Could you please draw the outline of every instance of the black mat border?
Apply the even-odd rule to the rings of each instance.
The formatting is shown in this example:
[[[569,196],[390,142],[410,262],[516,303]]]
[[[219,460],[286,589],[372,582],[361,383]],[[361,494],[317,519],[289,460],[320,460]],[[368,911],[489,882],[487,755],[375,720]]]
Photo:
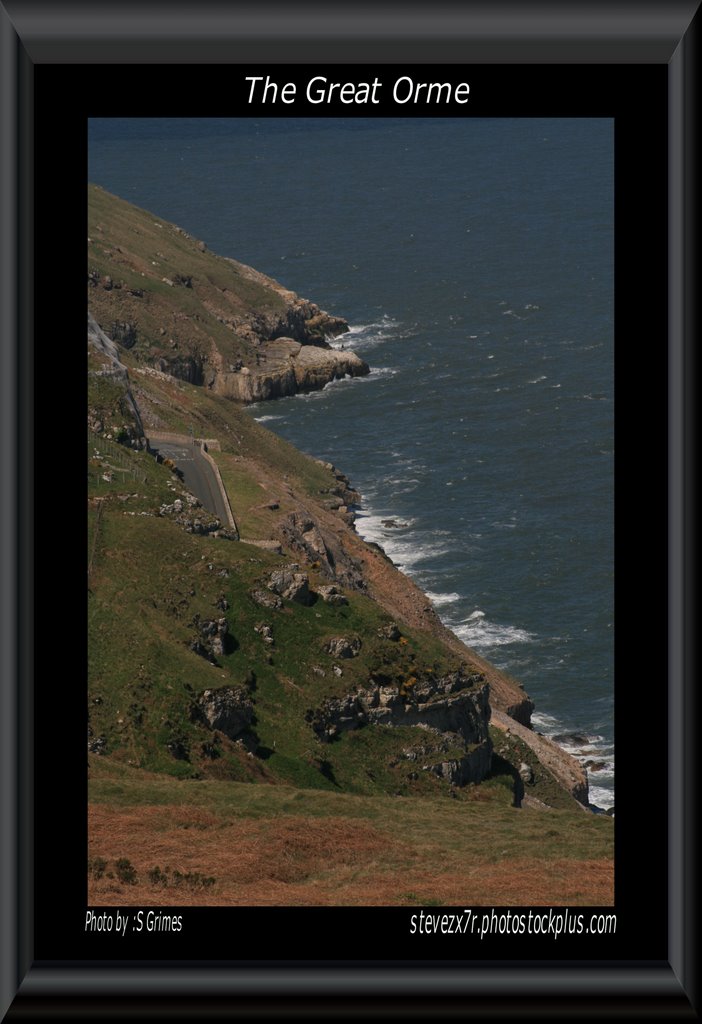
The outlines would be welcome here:
[[[1,1010],[21,990],[9,1019],[109,1015],[109,999],[118,1014],[151,1005],[152,1016],[182,1017],[194,1009],[213,1017],[230,1015],[233,996],[238,1013],[337,1015],[372,1009],[385,1015],[417,1015],[424,1000],[446,995],[444,1016],[466,1011],[483,1016],[606,1012],[630,1016],[695,1016],[696,993],[696,829],[694,733],[699,705],[691,684],[696,664],[692,643],[697,579],[692,575],[696,502],[693,441],[696,359],[691,342],[698,334],[697,299],[699,228],[696,183],[699,179],[699,16],[691,23],[697,4],[531,5],[494,4],[488,9],[436,8],[399,21],[394,9],[302,7],[239,17],[231,5],[199,5],[194,43],[192,9],[169,3],[168,29],[163,30],[163,6],[18,3],[0,5],[2,281],[2,476],[18,483],[2,490],[2,919]],[[349,968],[301,969],[302,964],[227,971],[146,967],[31,967],[31,879],[25,866],[29,827],[27,818],[29,691],[17,683],[32,677],[28,650],[20,637],[30,609],[31,550],[27,531],[19,529],[18,508],[31,509],[31,483],[17,455],[31,451],[31,426],[18,415],[26,400],[25,345],[15,343],[32,337],[30,286],[32,211],[28,191],[20,186],[31,163],[32,74],[35,63],[131,62],[312,62],[318,59],[322,43],[325,61],[362,62],[381,56],[385,62],[520,62],[665,63],[669,75],[670,273],[670,660],[670,955],[668,964],[530,965],[528,969],[484,964],[477,971],[415,970],[411,975],[388,964],[372,971]]]

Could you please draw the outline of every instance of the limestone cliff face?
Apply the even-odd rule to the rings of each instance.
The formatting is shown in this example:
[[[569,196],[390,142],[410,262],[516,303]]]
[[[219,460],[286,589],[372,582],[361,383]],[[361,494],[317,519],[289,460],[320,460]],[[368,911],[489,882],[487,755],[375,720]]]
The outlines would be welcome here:
[[[289,337],[303,344],[322,344],[330,337],[336,337],[348,331],[348,324],[343,318],[326,313],[316,304],[298,295],[272,278],[251,267],[227,257],[226,261],[234,268],[238,276],[274,293],[282,300],[283,308],[280,312],[267,312],[259,310],[251,310],[242,315],[230,314],[224,317],[224,321],[253,345],[283,337]]]
[[[97,386],[89,390],[88,424],[97,434],[111,427],[137,448],[144,445],[144,430],[140,414],[132,393],[127,368],[121,361],[119,346],[106,336],[92,316],[88,313],[88,344],[99,367],[88,371],[96,385],[100,380],[113,385],[106,395],[102,393],[106,390]]]
[[[246,264],[210,252],[204,242],[94,186],[89,187],[88,304],[97,324],[118,351],[128,351],[134,363],[209,389],[215,393],[245,403],[291,395],[303,390],[317,389],[339,377],[369,373],[368,365],[352,353],[332,349],[327,340],[348,332],[348,323]]]
[[[283,337],[260,345],[251,364],[239,366],[229,370],[220,369],[212,378],[211,387],[217,393],[244,403],[250,403],[292,395],[301,391],[318,390],[337,378],[361,376],[370,372],[368,365],[352,352],[340,351],[325,345],[304,345],[291,338]]]
[[[488,774],[491,764],[492,745],[488,733],[489,712],[488,689],[480,677],[460,670],[442,678],[427,677],[417,682],[410,691],[395,685],[372,684],[340,698],[329,699],[319,708],[308,713],[308,717],[315,732],[323,742],[331,742],[342,733],[373,725],[394,727],[419,726],[426,729],[428,736],[420,767],[458,785],[481,781]],[[442,740],[444,750],[454,748],[454,757],[442,759]]]
[[[465,744],[479,744],[488,740],[488,689],[479,677],[457,672],[446,678],[423,680],[415,686],[412,693],[400,691],[400,687],[375,684],[340,699],[330,700],[314,714],[313,723],[315,730],[321,738],[329,739],[343,732],[371,723],[392,726],[412,726],[421,725],[441,733],[451,733],[459,735]]]

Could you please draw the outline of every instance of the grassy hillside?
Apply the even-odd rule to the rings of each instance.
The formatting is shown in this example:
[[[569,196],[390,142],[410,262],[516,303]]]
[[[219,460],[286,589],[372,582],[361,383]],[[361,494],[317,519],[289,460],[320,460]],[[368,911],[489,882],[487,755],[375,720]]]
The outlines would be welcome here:
[[[499,675],[444,633],[426,598],[379,550],[363,543],[351,526],[348,507],[356,497],[344,475],[298,451],[251,419],[240,406],[200,383],[154,368],[160,350],[187,335],[187,352],[222,346],[228,359],[251,351],[247,335],[221,323],[216,329],[202,311],[231,280],[232,268],[178,229],[92,189],[89,265],[102,284],[88,284],[89,308],[102,327],[130,323],[136,335],[111,331],[113,349],[88,344],[88,578],[90,817],[90,899],[102,903],[410,903],[414,902],[605,903],[612,901],[612,820],[586,813],[523,738],[488,726],[481,695]],[[212,535],[212,516],[190,497],[179,478],[144,449],[142,428],[207,438],[231,502],[241,542]],[[277,313],[275,292],[244,267],[240,299],[247,318]],[[400,723],[425,708],[457,715],[478,732]],[[456,767],[481,749],[487,756],[480,783],[457,781]],[[343,704],[359,695],[393,709],[394,719],[359,718],[358,704]]]
[[[576,811],[513,808],[509,790],[497,778],[473,789],[462,802],[421,795],[406,799],[285,786],[215,781],[180,782],[91,757],[90,891],[93,902],[110,905],[488,905],[605,905],[612,902],[612,820]],[[117,864],[126,860],[135,874]]]
[[[208,252],[197,240],[181,230],[91,184],[88,193],[89,226],[88,259],[91,310],[99,324],[126,323],[134,329],[130,347],[137,359],[151,363],[160,356],[172,361],[174,356],[203,358],[216,346],[230,362],[250,356],[250,346],[245,337],[231,328],[240,317],[242,323],[254,310],[260,315],[285,313],[284,297],[264,283],[249,279],[240,265]]]
[[[427,731],[418,727],[369,729],[342,736],[337,744],[320,744],[304,715],[325,700],[360,688],[377,672],[399,687],[423,673],[444,674],[459,668],[459,660],[431,636],[405,628],[398,643],[377,635],[392,619],[377,603],[361,592],[346,591],[347,604],[336,606],[317,599],[310,607],[284,600],[280,609],[263,608],[251,594],[264,592],[273,571],[291,564],[291,559],[254,546],[190,534],[158,510],[186,491],[164,466],[157,465],[151,456],[99,440],[91,443],[94,474],[89,484],[89,674],[90,728],[102,754],[154,771],[164,771],[175,776],[269,780],[330,789],[409,792],[431,790],[441,785],[435,775],[409,779],[407,763],[392,764],[406,748],[428,746]],[[229,741],[192,717],[193,702],[202,691],[227,685],[246,688],[255,707],[255,721],[242,742]],[[273,464],[260,449],[256,465],[265,465],[271,480],[279,459],[287,468],[287,485],[309,495],[331,482],[328,469],[292,450],[286,445],[247,419],[239,424],[248,436],[266,434]],[[229,623],[229,648],[212,663],[189,648],[197,633],[196,622],[224,615]],[[344,660],[332,657],[324,648],[334,636],[360,637],[363,645],[357,656]],[[231,489],[243,536],[263,533],[256,505],[252,518],[236,487]],[[313,591],[328,582],[314,563],[305,567]],[[270,625],[272,644],[255,629],[262,621]]]

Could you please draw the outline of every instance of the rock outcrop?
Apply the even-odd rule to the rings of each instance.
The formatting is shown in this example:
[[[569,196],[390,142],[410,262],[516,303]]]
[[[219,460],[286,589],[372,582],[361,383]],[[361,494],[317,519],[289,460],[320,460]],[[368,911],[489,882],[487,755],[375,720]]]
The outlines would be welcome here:
[[[492,707],[491,723],[504,732],[509,732],[517,737],[532,750],[537,759],[551,774],[561,786],[583,805],[588,806],[588,786],[587,773],[573,757],[546,737],[525,726],[498,708]]]
[[[230,317],[227,322],[241,335],[245,336],[254,344],[259,344],[263,341],[281,338],[289,338],[304,344],[322,344],[330,337],[336,337],[349,331],[348,324],[343,318],[326,313],[314,303],[297,295],[294,291],[286,288],[274,279],[247,265],[230,258],[225,258],[239,278],[247,280],[275,293],[282,301],[283,309],[279,312],[269,312],[258,309],[250,311],[243,315]]]
[[[236,260],[210,253],[206,246],[176,226],[159,221],[95,186],[89,187],[88,298],[91,312],[112,344],[134,358],[134,362],[246,404],[320,388],[335,379],[369,373],[369,366],[353,352],[330,347],[329,340],[349,331],[347,320],[325,311],[268,276]],[[158,225],[158,239],[147,240]]]
[[[199,616],[195,616],[193,623],[196,633],[189,646],[192,651],[215,665],[218,658],[230,652],[234,648],[234,643],[229,631],[229,627],[226,617],[222,617],[212,620],[208,619],[202,620]]]
[[[449,737],[452,745],[464,748],[460,756],[423,766],[456,785],[481,781],[490,771],[492,747],[488,732],[489,713],[488,688],[478,676],[461,670],[439,678],[429,676],[405,686],[372,684],[342,697],[327,699],[319,708],[308,711],[307,718],[317,736],[324,742],[330,742],[345,732],[371,725],[397,726],[420,726],[435,734]]]
[[[102,361],[102,367],[88,372],[96,379],[101,378],[112,385],[114,390],[110,398],[109,407],[101,402],[100,406],[89,404],[88,415],[88,426],[97,433],[101,433],[110,428],[117,438],[137,448],[145,446],[144,430],[140,414],[130,388],[129,377],[127,367],[122,363],[118,346],[100,327],[92,315],[88,312],[88,344]],[[96,387],[91,393],[96,396],[102,392]],[[120,325],[125,328],[132,325]]]
[[[310,605],[313,599],[309,586],[309,575],[297,571],[298,565],[291,565],[290,567],[274,571],[267,584],[269,590],[283,598],[304,605]]]
[[[284,337],[259,344],[253,360],[232,369],[220,369],[212,377],[209,385],[214,392],[245,403],[251,403],[293,395],[301,391],[318,390],[335,379],[367,375],[370,371],[369,365],[353,352],[334,349],[326,344],[304,344],[291,338]]]
[[[338,636],[330,639],[325,645],[325,651],[331,657],[337,659],[348,659],[356,657],[360,653],[362,646],[362,642],[359,636],[354,636],[348,637],[344,636]]]
[[[210,729],[222,732],[231,740],[236,740],[252,723],[254,714],[253,705],[245,689],[238,687],[225,686],[215,689],[204,690],[193,709],[193,717],[202,719]]]

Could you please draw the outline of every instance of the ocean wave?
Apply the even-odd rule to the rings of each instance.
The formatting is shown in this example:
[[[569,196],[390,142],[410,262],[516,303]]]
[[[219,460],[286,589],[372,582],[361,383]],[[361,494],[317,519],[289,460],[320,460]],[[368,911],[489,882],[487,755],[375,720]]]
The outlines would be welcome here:
[[[602,787],[589,785],[589,800],[590,804],[603,810],[607,810],[615,806],[615,794],[614,789],[606,789]]]
[[[370,374],[354,377],[346,375],[344,377],[336,378],[326,384],[322,390],[326,391],[332,389],[341,387],[356,386],[379,380],[387,376],[392,376],[398,372],[391,368],[372,368]]]
[[[361,376],[355,376],[345,375],[327,382],[321,389],[297,393],[294,398],[305,401],[314,401],[328,391],[345,387],[354,387],[378,381],[397,374],[398,370],[391,367],[372,367],[369,374]],[[282,417],[270,417],[274,419]]]
[[[330,346],[338,350],[345,349],[363,351],[373,349],[393,339],[407,337],[415,332],[390,316],[384,315],[379,320],[366,324],[350,325],[348,332],[332,339],[328,339]]]
[[[462,595],[458,593],[436,593],[429,591],[425,593],[435,607],[442,607],[446,605],[452,604],[462,599]]]
[[[370,382],[379,380],[389,375],[394,375],[397,371],[391,368],[374,368],[368,375],[354,377],[349,375],[333,379],[324,384],[323,388],[299,392],[292,396],[295,400],[309,402],[320,400],[331,390],[349,387],[355,387]],[[283,417],[270,417],[274,419]]]
[[[291,396],[295,401],[310,402],[317,401],[324,397],[324,392],[329,385],[327,384],[325,388],[303,392],[299,392],[292,396]]]
[[[601,733],[578,728],[570,729],[559,719],[542,711],[535,711],[531,717],[533,726],[577,760],[587,772],[590,803],[606,810],[614,805],[615,756],[613,743],[605,738]]]
[[[395,565],[402,569],[410,569],[426,561],[449,554],[454,548],[450,540],[437,539],[438,534],[433,534],[427,539],[418,538],[417,533],[409,535],[404,531],[392,526],[384,525],[391,521],[392,517],[388,515],[371,514],[362,510],[357,516],[355,524],[357,532],[366,541],[378,544]]]
[[[262,415],[254,415],[254,419],[259,423],[263,423],[271,421],[283,419],[284,417],[281,415],[264,414]]]
[[[516,643],[529,643],[535,639],[535,635],[524,629],[515,626],[499,624],[488,620],[484,612],[477,609],[462,622],[451,626],[454,633],[469,646],[475,649],[479,653],[486,652],[494,648]]]

